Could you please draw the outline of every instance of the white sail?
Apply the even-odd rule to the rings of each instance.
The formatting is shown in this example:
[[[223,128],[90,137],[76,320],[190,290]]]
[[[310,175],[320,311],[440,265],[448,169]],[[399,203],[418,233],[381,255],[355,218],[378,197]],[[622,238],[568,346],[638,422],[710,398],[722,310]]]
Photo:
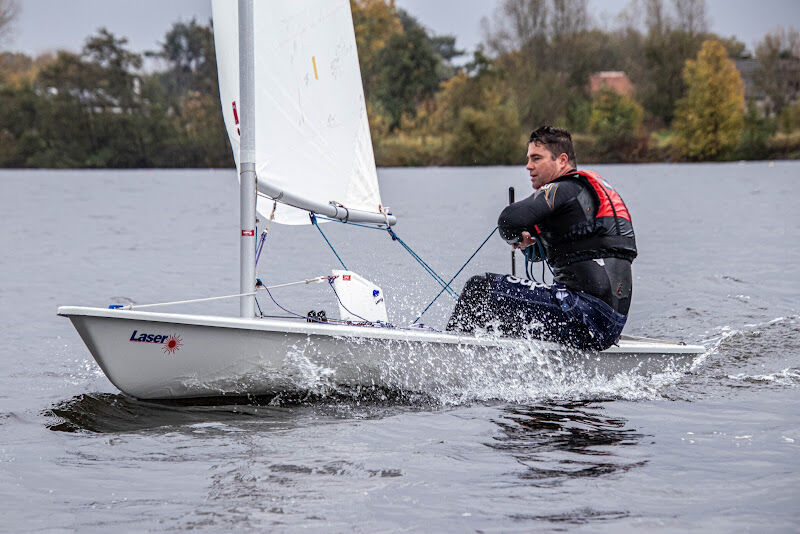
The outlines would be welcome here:
[[[338,202],[350,209],[379,212],[381,202],[361,78],[349,0],[256,0],[254,4],[256,112],[256,169],[259,180],[283,191],[314,203]],[[226,126],[238,168],[239,137],[238,126],[239,88],[237,3],[233,0],[212,0],[215,41],[222,109]],[[274,220],[286,224],[309,223],[308,213],[279,203]],[[273,203],[270,199],[259,197],[257,207],[263,221],[271,215]]]

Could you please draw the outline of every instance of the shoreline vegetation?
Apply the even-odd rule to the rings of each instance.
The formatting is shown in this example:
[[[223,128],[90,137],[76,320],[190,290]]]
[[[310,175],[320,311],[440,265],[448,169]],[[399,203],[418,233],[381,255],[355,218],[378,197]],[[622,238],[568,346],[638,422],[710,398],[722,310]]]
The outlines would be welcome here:
[[[752,52],[734,37],[723,37],[707,31],[705,0],[633,0],[612,26],[603,28],[591,20],[587,0],[500,0],[493,16],[483,21],[484,44],[469,57],[457,47],[455,36],[435,35],[391,0],[350,0],[376,160],[380,167],[513,165],[522,163],[529,131],[544,123],[572,130],[580,163],[766,160],[800,158],[800,32],[782,27],[764,36]],[[101,28],[86,40],[80,53],[60,51],[35,57],[0,50],[0,168],[226,168],[234,165],[220,111],[212,27],[194,20],[173,24],[157,50],[140,54],[127,50],[127,40]],[[0,36],[14,24],[12,17],[0,17]],[[0,0],[0,10],[13,5],[15,0]]]

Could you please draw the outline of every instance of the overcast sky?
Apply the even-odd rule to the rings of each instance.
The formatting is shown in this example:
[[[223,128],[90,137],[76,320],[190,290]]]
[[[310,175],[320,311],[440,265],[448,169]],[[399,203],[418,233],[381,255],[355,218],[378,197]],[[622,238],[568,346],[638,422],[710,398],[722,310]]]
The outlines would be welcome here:
[[[3,43],[2,49],[34,54],[62,48],[74,51],[80,50],[87,36],[104,26],[116,35],[128,37],[131,49],[138,51],[154,50],[174,21],[189,21],[194,17],[203,22],[210,18],[210,0],[18,0],[21,12],[10,39]],[[708,0],[711,30],[724,36],[735,35],[752,50],[764,34],[780,25],[800,28],[800,0]],[[455,34],[459,48],[473,50],[482,40],[480,22],[482,17],[491,15],[498,2],[494,0],[396,0],[397,5],[407,10],[437,34]],[[615,15],[628,4],[630,0],[590,0],[590,10],[598,23],[611,25]]]

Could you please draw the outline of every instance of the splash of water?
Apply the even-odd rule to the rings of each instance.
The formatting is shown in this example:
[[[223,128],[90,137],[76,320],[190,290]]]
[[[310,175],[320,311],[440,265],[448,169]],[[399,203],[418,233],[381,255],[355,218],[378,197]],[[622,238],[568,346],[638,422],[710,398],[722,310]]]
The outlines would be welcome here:
[[[341,392],[341,386],[364,385],[419,393],[444,405],[450,405],[491,400],[526,403],[548,400],[590,400],[616,398],[637,400],[658,398],[661,388],[677,381],[692,364],[692,358],[657,355],[623,355],[586,353],[570,349],[548,350],[537,340],[524,340],[504,348],[463,345],[448,345],[434,346],[404,341],[376,343],[366,339],[359,339],[345,345],[342,353],[327,354],[311,341],[299,350],[288,355],[285,361],[293,387],[320,392]]]

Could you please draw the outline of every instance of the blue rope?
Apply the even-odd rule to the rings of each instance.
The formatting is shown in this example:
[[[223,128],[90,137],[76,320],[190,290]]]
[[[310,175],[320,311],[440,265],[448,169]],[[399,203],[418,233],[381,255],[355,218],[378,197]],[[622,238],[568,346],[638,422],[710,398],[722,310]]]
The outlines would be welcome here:
[[[384,228],[389,234],[393,241],[397,241],[442,287],[442,289],[411,324],[416,324],[445,291],[457,301],[459,297],[458,293],[452,289],[451,284],[461,273],[484,246],[499,228],[495,227],[454,275],[447,282],[429,265],[406,243],[390,227]],[[311,222],[318,230],[344,269],[349,270],[319,225],[315,213],[309,213]],[[380,227],[319,216],[323,220],[337,222],[370,229],[385,230]],[[339,302],[346,311],[368,323],[374,324],[346,308],[333,287],[333,280],[329,278],[329,284]],[[302,318],[302,315],[292,312],[279,304],[274,298],[268,288],[264,287],[274,304],[285,312]],[[261,235],[260,243],[258,245],[256,263],[259,259],[266,237],[266,232]],[[526,255],[526,270],[531,263]]]
[[[552,276],[554,276],[552,269],[546,259],[545,251],[539,239],[537,239],[535,243],[523,250],[523,254],[525,261],[525,273],[529,280],[537,281],[533,273],[533,264],[537,261],[542,261],[542,283],[546,283],[545,278],[545,267],[549,270]]]
[[[256,256],[255,263],[257,267],[265,242],[265,240],[267,236],[267,231],[263,231],[260,236],[260,238],[259,242],[257,246]]]
[[[447,283],[448,287],[466,267],[477,254],[494,234],[499,229],[496,226],[481,244],[466,261]],[[428,310],[438,299],[444,291],[443,288],[430,303],[425,308],[413,322],[412,324],[416,324]]]
[[[347,266],[346,266],[337,252],[331,243],[325,235],[320,226],[318,225],[316,217],[314,213],[309,213],[310,219],[313,225],[317,228],[324,239],[333,252],[336,257],[344,269],[348,270]]]
[[[370,229],[387,230],[393,241],[397,241],[423,268],[443,289],[447,291],[454,300],[458,300],[458,293],[448,287],[448,285],[441,276],[436,273],[434,269],[427,264],[424,260],[389,227],[385,228],[358,223],[329,218],[320,216],[319,219],[342,223]],[[312,223],[315,218],[312,213]]]
[[[405,243],[400,237],[395,234],[391,228],[386,228],[393,240],[399,242],[404,249],[409,252],[409,253],[442,287],[444,292],[445,289],[453,299],[457,301],[459,296],[458,293],[453,290],[448,285],[441,276],[436,273],[419,255],[412,250],[410,246]]]

